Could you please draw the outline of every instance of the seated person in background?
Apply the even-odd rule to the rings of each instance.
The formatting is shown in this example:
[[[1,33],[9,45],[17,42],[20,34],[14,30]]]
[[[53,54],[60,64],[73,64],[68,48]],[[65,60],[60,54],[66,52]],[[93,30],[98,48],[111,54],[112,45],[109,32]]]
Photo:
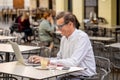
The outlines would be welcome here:
[[[51,51],[53,47],[54,43],[53,42],[53,36],[54,38],[53,34],[55,27],[54,26],[54,22],[52,16],[52,14],[50,10],[45,10],[43,14],[43,17],[41,18],[43,18],[39,26],[39,37],[40,41],[42,41],[44,46],[50,47],[49,48],[50,52]]]
[[[98,24],[98,19],[97,19],[97,16],[94,8],[94,9],[90,12],[90,17],[89,16],[90,24],[89,25],[91,25],[90,27],[90,30],[92,30],[93,31],[93,36],[98,36],[98,26],[96,24]],[[93,27],[93,26],[95,26]],[[91,24],[92,24],[92,25]]]
[[[30,39],[33,34],[32,29],[31,30],[30,25],[29,16],[25,11],[20,18],[19,22],[20,26],[18,27],[19,31],[20,32],[24,32],[24,35],[23,40],[26,41],[30,41]]]
[[[92,10],[90,13],[89,19],[90,23],[91,23],[95,24],[99,22],[97,22],[97,17],[95,11],[96,10]]]
[[[78,72],[72,73],[69,75],[78,76],[80,75],[85,76],[92,76],[96,74],[96,67],[95,62],[94,55],[90,40],[89,41],[88,35],[84,32],[80,30],[76,29],[75,24],[75,19],[72,13],[66,12],[61,12],[56,16],[57,24],[57,25],[63,36],[61,40],[60,49],[57,55],[57,58],[53,60],[49,60],[49,64],[55,64],[67,67],[75,67],[73,66],[87,68],[86,70]],[[42,57],[38,56],[31,56],[29,59],[30,62],[36,62],[34,63],[40,62],[40,61]],[[78,80],[76,79],[71,79],[74,80]]]

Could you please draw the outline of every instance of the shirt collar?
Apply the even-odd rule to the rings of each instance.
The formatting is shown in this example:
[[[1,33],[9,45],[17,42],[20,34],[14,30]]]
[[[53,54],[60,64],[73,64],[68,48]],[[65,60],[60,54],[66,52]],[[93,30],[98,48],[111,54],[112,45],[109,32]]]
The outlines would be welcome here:
[[[76,36],[77,29],[75,29],[73,33],[68,37],[68,40],[72,39],[74,36],[75,34]]]

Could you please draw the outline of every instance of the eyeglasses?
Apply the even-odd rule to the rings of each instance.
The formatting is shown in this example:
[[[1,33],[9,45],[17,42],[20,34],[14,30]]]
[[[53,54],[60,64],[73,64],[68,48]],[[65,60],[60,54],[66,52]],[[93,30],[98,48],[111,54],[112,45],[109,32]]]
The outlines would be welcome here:
[[[60,29],[65,25],[67,24],[65,23],[64,23],[60,25],[58,25],[56,26]]]

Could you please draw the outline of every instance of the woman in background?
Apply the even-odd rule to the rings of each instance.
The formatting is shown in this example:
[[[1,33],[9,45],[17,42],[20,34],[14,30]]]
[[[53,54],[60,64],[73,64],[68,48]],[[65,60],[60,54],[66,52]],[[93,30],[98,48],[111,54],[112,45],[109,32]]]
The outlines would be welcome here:
[[[29,15],[25,12],[24,12],[19,21],[20,26],[18,27],[19,31],[20,32],[24,32],[24,35],[23,40],[26,41],[30,41],[30,38],[33,34],[32,29],[30,27]]]
[[[52,34],[54,31],[55,26],[54,28],[54,22],[52,16],[52,14],[50,10],[45,10],[43,14],[43,17],[41,18],[43,18],[39,26],[39,35],[40,41],[42,41],[44,46],[50,47],[49,48],[50,52],[51,51],[53,47],[54,43],[53,42],[53,34]],[[47,54],[46,56],[48,56]]]

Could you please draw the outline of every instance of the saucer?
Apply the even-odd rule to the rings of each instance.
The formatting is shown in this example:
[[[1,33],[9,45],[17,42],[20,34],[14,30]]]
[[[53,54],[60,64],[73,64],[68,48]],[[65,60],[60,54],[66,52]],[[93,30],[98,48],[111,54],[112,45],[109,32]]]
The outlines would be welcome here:
[[[43,67],[39,66],[34,68],[37,68],[35,69],[42,70],[48,70],[49,69],[48,66],[45,68],[41,68]]]

